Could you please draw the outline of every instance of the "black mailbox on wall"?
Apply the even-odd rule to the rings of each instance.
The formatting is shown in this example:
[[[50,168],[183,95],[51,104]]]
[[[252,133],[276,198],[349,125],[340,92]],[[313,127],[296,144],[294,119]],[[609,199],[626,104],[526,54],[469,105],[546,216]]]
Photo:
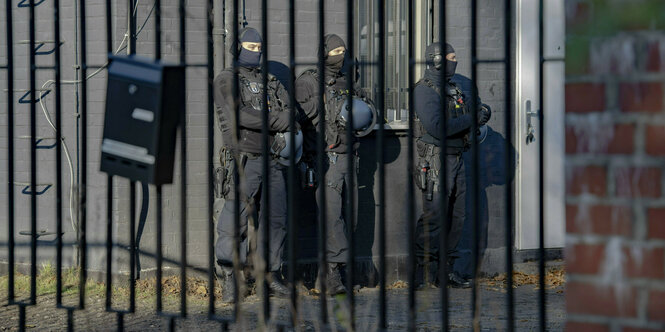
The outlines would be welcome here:
[[[145,183],[162,184],[172,183],[174,162],[176,130],[180,119],[180,113],[185,103],[185,94],[184,87],[185,71],[183,66],[166,64],[160,61],[134,56],[110,56],[109,60],[105,118],[102,144],[101,171]]]

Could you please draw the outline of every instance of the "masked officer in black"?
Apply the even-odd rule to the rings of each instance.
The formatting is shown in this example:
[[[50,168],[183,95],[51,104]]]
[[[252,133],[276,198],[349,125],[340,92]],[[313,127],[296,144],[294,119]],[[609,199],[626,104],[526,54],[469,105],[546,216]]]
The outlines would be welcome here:
[[[240,31],[237,48],[239,101],[239,140],[235,143],[234,97],[232,93],[234,76],[232,69],[226,69],[217,76],[214,81],[216,112],[222,133],[223,146],[220,158],[224,171],[221,187],[222,195],[226,200],[219,217],[217,227],[216,257],[222,271],[220,279],[222,286],[222,302],[233,302],[233,291],[236,277],[233,272],[234,222],[234,215],[240,212],[240,264],[246,264],[249,248],[248,223],[258,221],[258,254],[263,252],[262,227],[270,227],[269,272],[267,276],[271,294],[277,296],[288,296],[289,290],[284,285],[279,271],[281,267],[286,231],[286,207],[285,166],[281,165],[273,155],[271,158],[268,177],[269,181],[270,206],[261,206],[263,181],[262,174],[262,123],[263,112],[268,112],[271,150],[279,140],[289,129],[288,95],[282,84],[271,74],[268,79],[268,109],[264,109],[262,101],[263,91],[262,74],[260,65],[262,42],[260,34],[254,28],[246,28]],[[235,211],[233,180],[234,167],[238,167],[240,176],[240,211]],[[252,263],[256,265],[263,255],[259,254]],[[269,216],[269,225],[264,224],[265,213]]]
[[[354,193],[353,197],[357,200],[357,186],[350,186],[351,177],[357,183],[358,156],[357,151],[359,144],[358,137],[370,132],[376,120],[376,114],[372,107],[368,107],[367,100],[353,99],[353,127],[355,134],[351,141],[347,140],[345,117],[345,103],[349,94],[347,80],[342,69],[345,65],[351,65],[352,61],[346,54],[345,42],[337,35],[329,34],[324,37],[324,48],[325,72],[322,78],[316,70],[311,69],[306,71],[297,78],[295,86],[296,99],[309,121],[303,122],[303,130],[305,134],[305,159],[313,163],[317,152],[315,144],[319,120],[319,81],[324,80],[325,89],[324,96],[325,132],[320,134],[324,135],[326,147],[325,166],[323,171],[317,170],[317,176],[324,176],[324,186],[316,189],[325,191],[326,205],[326,228],[327,232],[326,249],[326,257],[328,264],[326,285],[329,294],[338,294],[347,292],[341,280],[340,270],[347,261],[348,250],[347,227],[356,227],[346,222],[343,213],[343,203],[350,191]],[[347,170],[349,159],[354,164],[354,170],[350,175]],[[354,89],[354,95],[364,97],[360,89]],[[349,145],[352,145],[353,151],[351,155],[347,154]],[[320,198],[317,191],[317,204],[321,206]]]
[[[439,237],[440,231],[447,231],[448,261],[449,266],[448,283],[451,287],[462,288],[470,287],[470,283],[453,272],[452,265],[456,257],[454,249],[459,241],[465,217],[465,195],[466,189],[465,172],[462,155],[469,147],[469,137],[472,126],[471,101],[465,99],[461,90],[451,79],[455,73],[457,62],[455,52],[452,46],[446,43],[444,50],[439,42],[430,45],[426,48],[427,66],[424,76],[416,85],[414,92],[414,104],[416,115],[416,126],[415,131],[418,159],[416,183],[422,191],[423,213],[417,221],[416,232],[416,254],[417,258],[416,287],[421,288],[428,283],[436,284],[436,273],[440,258]],[[448,201],[448,230],[442,230],[439,223],[441,198]],[[445,153],[447,187],[444,195],[439,181],[440,161],[440,153]],[[446,146],[441,146],[440,128],[441,118],[441,103],[446,103]],[[490,113],[477,102],[478,124],[483,125],[490,119]],[[443,81],[441,71],[445,71]]]

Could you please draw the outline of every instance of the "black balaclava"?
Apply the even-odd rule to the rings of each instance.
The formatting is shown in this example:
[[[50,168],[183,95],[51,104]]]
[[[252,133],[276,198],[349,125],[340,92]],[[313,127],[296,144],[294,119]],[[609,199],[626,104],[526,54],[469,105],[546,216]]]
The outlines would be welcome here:
[[[444,70],[445,78],[446,80],[450,80],[455,73],[457,62],[446,60],[445,55],[456,52],[450,44],[446,43],[445,50],[442,50],[441,45],[438,41],[427,46],[425,53],[426,53],[426,58],[427,68],[425,72],[425,78],[440,86],[441,84],[441,70]]]
[[[335,34],[330,34],[325,36],[324,41],[324,53],[326,71],[326,75],[335,77],[334,76],[338,74],[343,67],[346,54],[346,52],[343,54],[332,56],[328,56],[328,52],[338,47],[342,46],[346,48],[345,44],[341,37]]]
[[[447,60],[444,55],[445,63],[445,74],[447,79],[451,79],[454,75],[456,70],[457,64],[457,62],[448,60]],[[445,54],[446,55],[453,53],[456,53],[454,49],[450,44],[446,43]]]
[[[244,67],[255,68],[259,66],[262,52],[256,52],[245,49],[241,45],[242,42],[247,42],[262,43],[262,39],[258,31],[253,28],[243,28],[239,34],[238,49],[239,49],[238,60],[239,65]]]

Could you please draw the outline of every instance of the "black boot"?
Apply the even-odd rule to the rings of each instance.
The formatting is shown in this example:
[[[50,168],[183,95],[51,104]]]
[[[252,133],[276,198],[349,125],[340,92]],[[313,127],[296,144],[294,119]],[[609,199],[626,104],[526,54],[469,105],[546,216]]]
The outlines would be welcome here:
[[[234,275],[232,267],[225,266],[221,266],[221,275],[216,275],[218,283],[221,288],[222,295],[221,300],[222,303],[234,303],[234,291],[236,284],[236,279]]]
[[[347,292],[347,291],[342,282],[340,272],[340,264],[333,263],[329,263],[328,265],[326,285],[328,294],[332,295],[343,294]]]
[[[279,275],[279,272],[272,272],[268,275],[269,285],[269,291],[271,296],[282,298],[286,298],[290,297],[290,291],[288,287],[283,283],[282,279]]]
[[[450,271],[448,274],[448,285],[453,288],[469,288],[471,287],[471,283],[467,280],[461,277],[456,273],[458,272]]]
[[[415,273],[414,286],[416,290],[421,290],[425,289],[426,285],[425,279],[424,274],[425,276],[425,266],[420,264],[417,264]]]

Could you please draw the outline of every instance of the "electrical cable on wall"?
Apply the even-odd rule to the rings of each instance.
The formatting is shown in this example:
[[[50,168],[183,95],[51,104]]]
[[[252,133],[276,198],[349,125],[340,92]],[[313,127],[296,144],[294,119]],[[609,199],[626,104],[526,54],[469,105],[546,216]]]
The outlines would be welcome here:
[[[76,209],[74,208],[77,195],[74,194],[75,184],[74,185],[75,180],[74,167],[70,152],[66,142],[66,137],[61,134],[61,140],[70,171],[70,188],[69,192],[70,196],[69,203],[69,208],[71,224],[74,231],[77,231],[77,227],[75,214]],[[42,109],[45,118],[54,132],[56,132],[56,128],[49,111],[42,98],[50,87],[55,84],[55,80],[46,80],[42,86],[39,96],[39,103]],[[117,54],[126,47],[125,43],[130,34],[127,30],[118,48],[113,54]],[[86,81],[97,75],[109,66],[107,61],[106,63],[85,78]],[[83,82],[83,80],[61,80],[61,84],[72,84],[78,86],[78,84]],[[145,19],[142,28],[146,24],[149,18],[150,18],[155,7],[155,3],[154,2],[152,8]],[[139,2],[138,0],[134,8],[133,15],[136,15]],[[136,38],[138,36],[142,29],[136,33]],[[74,114],[78,117],[78,111]],[[77,104],[78,102],[78,92],[77,94]],[[78,71],[78,65],[76,67]]]

